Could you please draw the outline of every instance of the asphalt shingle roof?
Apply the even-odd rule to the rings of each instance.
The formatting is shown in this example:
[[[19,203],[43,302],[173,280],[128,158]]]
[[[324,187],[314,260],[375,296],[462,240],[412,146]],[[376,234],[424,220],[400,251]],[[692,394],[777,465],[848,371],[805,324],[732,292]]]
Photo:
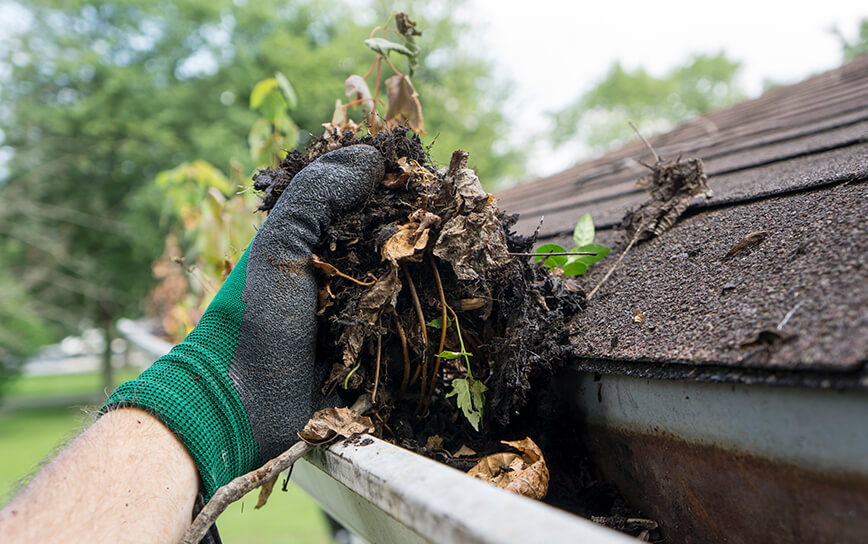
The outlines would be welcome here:
[[[868,176],[868,55],[794,86],[774,89],[761,97],[709,115],[650,140],[662,157],[695,156],[704,159],[714,197],[695,199],[679,222],[662,237],[636,245],[574,324],[573,348],[580,361],[590,369],[655,373],[663,366],[680,375],[761,371],[764,381],[775,381],[775,373],[820,375],[819,385],[845,381],[868,388],[868,378],[863,373],[868,356]],[[612,255],[581,278],[589,292],[616,260],[623,234],[615,229],[626,212],[646,200],[646,194],[633,185],[647,171],[632,158],[654,161],[638,141],[602,157],[497,195],[501,208],[522,214],[515,230],[529,235],[545,215],[539,241],[569,244],[573,227],[580,216],[590,211],[598,227],[598,240],[615,246]],[[725,254],[749,233],[764,231],[763,242],[726,260]],[[792,310],[785,327],[777,328]],[[637,309],[646,317],[636,321]]]

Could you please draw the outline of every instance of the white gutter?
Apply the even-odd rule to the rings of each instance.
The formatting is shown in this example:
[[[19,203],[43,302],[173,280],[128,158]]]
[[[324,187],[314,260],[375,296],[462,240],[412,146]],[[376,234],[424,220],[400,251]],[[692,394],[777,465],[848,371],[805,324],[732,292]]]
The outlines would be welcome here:
[[[631,537],[536,501],[507,492],[449,467],[372,437],[366,436],[315,450],[294,466],[292,479],[336,519],[357,535],[372,543],[420,543],[425,542],[483,544],[507,543],[524,544],[579,543],[612,544],[636,542]]]

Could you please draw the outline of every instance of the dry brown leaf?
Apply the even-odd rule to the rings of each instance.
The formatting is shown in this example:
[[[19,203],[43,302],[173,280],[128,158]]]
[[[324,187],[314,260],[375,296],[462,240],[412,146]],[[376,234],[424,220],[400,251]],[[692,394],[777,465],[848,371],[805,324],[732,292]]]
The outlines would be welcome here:
[[[443,438],[436,434],[428,437],[425,445],[425,449],[429,451],[435,451],[443,449]]]
[[[477,452],[465,445],[462,445],[452,456],[456,458],[465,457],[471,457],[476,456]]]
[[[335,297],[330,288],[330,285],[327,281],[323,286],[318,289],[318,308],[317,315],[322,315],[328,307],[333,306]]]
[[[407,75],[395,75],[385,80],[387,95],[389,102],[385,120],[397,119],[399,121],[405,120],[414,131],[425,135],[421,105],[416,91]]]
[[[639,180],[636,186],[646,190],[650,198],[633,211],[628,212],[622,220],[622,228],[626,229],[627,241],[635,236],[646,239],[661,235],[675,223],[687,208],[691,200],[702,193],[709,199],[714,195],[709,187],[703,161],[698,158],[679,159],[674,161],[658,159],[654,165],[646,165],[651,169],[651,173]]]
[[[505,265],[510,259],[506,243],[506,238],[498,216],[497,209],[493,206],[486,206],[482,211],[452,217],[443,227],[433,249],[434,255],[450,263],[459,280],[474,280],[480,277],[485,277],[488,273]]]
[[[376,281],[366,293],[362,295],[359,301],[358,307],[363,310],[372,310],[378,312],[382,311],[390,307],[394,307],[397,301],[397,296],[401,289],[402,285],[397,272],[397,267],[392,266],[389,272],[376,280]],[[369,324],[374,324],[376,320],[377,314],[365,314],[364,316]]]
[[[260,486],[260,490],[257,502],[254,508],[259,509],[263,507],[267,502],[273,490],[275,484],[278,478],[276,477],[272,479],[267,481]]]
[[[349,437],[358,434],[373,432],[374,428],[371,419],[349,408],[327,408],[315,412],[311,418],[305,425],[302,431],[298,433],[299,438],[310,444],[317,445],[328,443],[338,436]]]
[[[398,189],[405,188],[409,180],[410,176],[406,173],[401,173],[391,172],[387,173],[381,183],[386,187],[393,190]]]
[[[421,254],[428,245],[430,229],[425,228],[419,232],[421,224],[413,222],[398,226],[398,231],[385,242],[381,250],[382,259],[394,262],[408,260],[417,262],[421,260]]]
[[[316,254],[312,254],[312,263],[315,269],[319,271],[327,276],[335,276],[338,272],[337,268],[332,265],[321,260]]]
[[[366,82],[360,75],[350,75],[345,82],[345,87],[346,95],[352,102],[361,101],[359,104],[366,118],[373,112],[373,100],[370,91]]]
[[[404,157],[400,157],[397,161],[398,166],[402,169],[403,172],[415,180],[420,182],[425,185],[429,185],[437,180],[436,175],[421,165],[415,160]]]
[[[502,443],[519,450],[521,454],[505,452],[490,455],[484,458],[468,472],[470,476],[481,479],[512,492],[538,500],[544,498],[548,490],[549,478],[549,472],[541,451],[537,445],[529,438],[518,441],[502,441]]]

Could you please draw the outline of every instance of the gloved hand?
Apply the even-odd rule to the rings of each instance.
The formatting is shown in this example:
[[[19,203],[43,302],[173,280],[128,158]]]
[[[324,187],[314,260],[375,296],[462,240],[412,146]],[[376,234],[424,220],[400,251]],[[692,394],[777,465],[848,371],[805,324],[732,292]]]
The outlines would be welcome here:
[[[135,379],[118,387],[101,410],[133,405],[154,413],[183,441],[199,469],[206,502],[220,486],[277,456],[297,440],[296,433],[324,401],[319,389],[330,365],[315,362],[317,290],[311,262],[312,248],[337,215],[361,205],[384,174],[384,160],[378,151],[370,146],[358,145],[333,151],[316,160],[296,175],[205,312],[196,328],[179,344]]]

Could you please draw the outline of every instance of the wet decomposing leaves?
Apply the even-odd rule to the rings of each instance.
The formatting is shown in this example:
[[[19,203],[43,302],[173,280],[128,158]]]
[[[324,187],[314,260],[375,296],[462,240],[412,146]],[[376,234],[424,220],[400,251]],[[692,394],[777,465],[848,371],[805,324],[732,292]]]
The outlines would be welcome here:
[[[544,498],[548,491],[549,479],[548,467],[540,449],[529,437],[518,441],[502,441],[502,443],[519,450],[518,454],[509,452],[492,454],[484,458],[468,472],[468,475],[481,479],[512,492],[538,500]]]
[[[354,435],[373,432],[374,426],[370,417],[364,416],[349,408],[327,408],[315,412],[311,419],[307,422],[302,430],[298,435],[304,441],[314,445],[326,444],[339,436],[348,438]]]

